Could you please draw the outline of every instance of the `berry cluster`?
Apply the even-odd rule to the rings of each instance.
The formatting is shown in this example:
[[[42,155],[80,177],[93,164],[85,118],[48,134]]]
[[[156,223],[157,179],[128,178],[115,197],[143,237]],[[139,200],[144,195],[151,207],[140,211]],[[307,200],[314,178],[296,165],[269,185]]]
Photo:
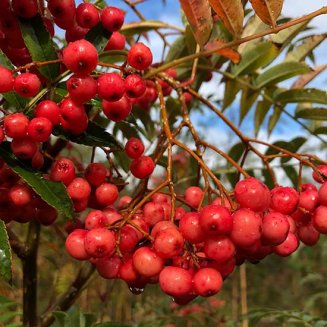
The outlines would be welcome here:
[[[91,210],[85,218],[84,227],[73,230],[66,239],[66,249],[73,258],[80,260],[88,260],[96,265],[99,275],[108,279],[119,278],[125,281],[133,292],[139,292],[149,283],[158,283],[163,291],[174,298],[177,303],[185,304],[197,296],[211,296],[220,290],[224,279],[233,272],[235,265],[239,265],[246,261],[256,263],[273,253],[283,257],[291,255],[299,246],[299,242],[309,246],[315,245],[319,239],[320,234],[327,234],[327,182],[323,183],[319,190],[311,183],[303,184],[300,193],[291,187],[278,186],[271,190],[256,178],[251,177],[240,181],[236,184],[232,199],[216,198],[213,202],[200,208],[204,195],[201,188],[193,186],[186,189],[183,200],[191,211],[185,210],[186,206],[174,208],[171,220],[172,205],[170,196],[158,192],[137,212],[129,219],[125,218],[126,213],[123,208],[133,199],[125,196],[118,201],[117,207],[109,207],[103,210]],[[327,166],[320,166],[320,171],[323,175]],[[321,183],[321,177],[314,173],[314,178]]]

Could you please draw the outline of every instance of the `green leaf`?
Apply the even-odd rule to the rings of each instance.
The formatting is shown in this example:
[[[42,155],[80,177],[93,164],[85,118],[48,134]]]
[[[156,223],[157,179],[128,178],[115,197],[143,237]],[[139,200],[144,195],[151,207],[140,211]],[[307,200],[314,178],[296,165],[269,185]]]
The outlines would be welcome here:
[[[55,311],[52,313],[55,319],[61,327],[68,327],[70,322],[70,319],[67,313],[60,311]]]
[[[258,101],[255,113],[255,118],[254,116],[255,122],[255,134],[257,137],[257,135],[262,124],[271,106],[271,104],[269,101],[263,100],[263,101]]]
[[[327,134],[327,126],[323,126],[319,127],[314,130],[314,134]]]
[[[310,21],[303,22],[305,23],[295,25],[283,30],[272,36],[271,41],[277,44],[278,44],[282,45],[281,50],[294,39],[296,35],[300,33],[307,25],[309,22]]]
[[[278,122],[279,119],[282,113],[282,108],[278,106],[275,106],[274,111],[269,118],[268,125],[268,135],[270,136],[273,130]]]
[[[228,154],[234,161],[238,162],[241,158],[244,152],[245,148],[244,143],[242,142],[235,144],[230,150],[228,153]]]
[[[0,221],[0,274],[3,279],[7,282],[10,283],[12,282],[12,273],[11,269],[12,259],[10,247],[7,233],[6,229],[5,224],[1,219]]]
[[[292,103],[296,103],[305,102],[312,103],[327,104],[327,92],[317,89],[312,88],[308,88],[306,89],[293,89],[289,90],[279,93],[274,97],[274,101],[283,104]]]
[[[128,173],[130,170],[131,159],[127,156],[125,151],[117,151],[113,152],[114,157],[118,167],[122,168],[124,171],[124,172]]]
[[[101,22],[95,26],[86,34],[85,39],[94,45],[99,53],[103,51],[111,35],[103,26]]]
[[[99,56],[100,61],[106,63],[112,63],[125,62],[127,55],[128,52],[124,50],[109,50],[111,51],[106,51],[102,52]]]
[[[258,97],[260,93],[249,88],[245,88],[242,93],[240,107],[240,120],[239,124],[241,125],[241,124],[243,120],[250,110]]]
[[[266,41],[259,44],[257,44],[245,49],[242,55],[242,59],[239,64],[233,66],[232,71],[233,76],[236,77],[242,74],[245,74],[253,72],[259,68],[264,66],[271,62],[275,58],[279,52],[279,48],[274,44],[268,41]]]
[[[303,60],[318,46],[326,39],[327,35],[323,34],[321,35],[314,35],[306,37],[301,45],[298,46],[288,53],[284,61],[295,61],[299,62]]]
[[[14,171],[29,185],[31,186],[36,193],[40,195],[41,198],[51,206],[55,208],[61,214],[68,218],[73,218],[73,208],[71,200],[68,195],[65,187],[62,183],[50,181],[45,179],[39,174],[27,166],[23,162],[19,160],[13,155],[11,151],[9,142],[3,142],[0,147],[0,156],[8,165]]]
[[[296,187],[298,183],[298,173],[296,169],[292,166],[288,165],[289,166],[285,165],[283,168],[287,176],[290,180],[292,183],[294,187]]]
[[[20,24],[23,38],[26,45],[30,53],[33,60],[34,61],[44,62],[58,59],[57,52],[56,54],[54,43],[49,33],[46,28],[40,15],[34,17],[29,19],[21,19]],[[38,68],[41,74],[48,78],[52,80],[56,79],[59,73],[59,63],[51,64],[44,66]]]
[[[96,318],[95,314],[87,313],[80,313],[80,323],[79,321],[80,327],[92,327],[96,320]]]
[[[297,118],[301,118],[311,120],[319,120],[326,121],[327,119],[327,108],[305,108],[296,111],[295,116]]]
[[[241,85],[234,79],[227,79],[227,81],[225,83],[225,88],[223,104],[222,109],[224,110],[230,106],[234,101],[237,95],[241,88]]]
[[[185,36],[184,35],[177,38],[170,47],[165,59],[165,62],[168,63],[175,59],[177,59],[183,56],[188,54],[187,51]]]
[[[121,149],[122,148],[118,141],[109,133],[102,127],[91,121],[89,121],[87,130],[83,134],[77,135],[72,135],[66,132],[60,127],[58,127],[53,130],[53,134],[63,139],[71,141],[75,143],[91,146],[95,146],[112,147]]]
[[[169,28],[169,25],[161,21],[151,20],[145,20],[147,21],[142,21],[125,24],[123,26],[120,31],[121,32],[125,35],[128,36],[138,35],[149,31],[161,29],[165,28]]]
[[[292,77],[310,72],[310,67],[304,63],[296,62],[291,62],[287,62],[281,63],[273,67],[268,69],[259,75],[255,81],[255,86],[259,89],[268,85],[275,84],[288,79]]]
[[[306,138],[302,137],[297,137],[293,139],[287,144],[287,150],[292,151],[290,152],[296,153],[302,146],[307,140]],[[284,164],[291,160],[291,157],[285,157],[281,159],[281,163]]]

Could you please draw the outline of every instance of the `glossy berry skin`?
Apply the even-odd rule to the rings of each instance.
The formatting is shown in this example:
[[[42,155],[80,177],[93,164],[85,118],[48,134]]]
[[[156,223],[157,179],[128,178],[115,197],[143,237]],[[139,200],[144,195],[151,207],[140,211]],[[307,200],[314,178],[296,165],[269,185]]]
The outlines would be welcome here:
[[[154,201],[149,201],[151,202],[146,203],[143,208],[143,216],[145,221],[149,226],[153,226],[157,224],[160,220],[161,221],[165,220],[165,213],[162,204],[153,202]]]
[[[85,171],[85,177],[88,182],[93,186],[98,186],[105,182],[106,177],[108,172],[106,167],[103,164],[99,163],[90,163],[87,167]]]
[[[86,28],[90,28],[94,27],[98,23],[100,19],[98,11],[96,7],[91,3],[80,3],[76,9],[76,20],[79,26]]]
[[[109,183],[104,183],[97,187],[95,194],[98,203],[104,206],[107,206],[112,204],[117,200],[119,193],[117,186],[113,184]]]
[[[133,175],[137,178],[142,179],[149,177],[152,173],[154,171],[155,165],[151,157],[147,156],[142,156],[138,158],[133,160],[130,166],[130,170]]]
[[[69,234],[65,242],[65,246],[67,251],[70,256],[78,260],[86,260],[89,258],[89,254],[85,251],[84,242],[86,234],[87,236],[88,231],[81,229],[75,229],[74,231]]]
[[[155,251],[160,257],[165,258],[172,258],[176,256],[180,253],[183,248],[184,244],[184,240],[182,235],[181,234],[177,229],[173,228],[169,228],[164,230],[159,231],[155,238],[153,245],[153,247]]]
[[[327,234],[327,218],[326,220],[327,214],[327,206],[321,205],[317,207],[312,216],[312,223],[314,227],[319,233],[323,234]]]
[[[107,74],[103,74],[98,78],[97,82],[98,86],[98,93],[99,97],[105,100],[112,102],[117,101],[122,98],[125,92],[125,85],[124,81],[121,76],[117,73],[105,73]]]
[[[96,265],[97,271],[102,278],[109,279],[118,278],[118,275],[119,271],[122,261],[118,256],[113,256],[111,257],[107,257],[101,258],[97,260]]]
[[[119,246],[120,251],[124,254],[131,253],[133,252],[135,248],[137,243],[139,240],[138,235],[135,229],[128,225],[126,225],[122,228],[121,233],[121,240]]]
[[[27,137],[23,138],[13,139],[10,145],[11,145],[11,149],[15,156],[21,159],[25,160],[30,159],[34,156],[38,149],[37,143],[31,139]]]
[[[265,215],[262,221],[262,239],[266,245],[278,245],[284,242],[289,232],[290,226],[287,217],[279,212],[272,211]]]
[[[134,252],[133,257],[133,264],[136,271],[141,275],[147,277],[152,277],[158,275],[164,267],[164,260],[155,253],[154,251],[147,247],[141,247]]]
[[[327,182],[324,182],[321,186],[318,192],[319,200],[320,204],[324,206],[327,206]]]
[[[109,224],[107,219],[103,212],[100,210],[91,210],[87,215],[85,219],[85,227],[88,231],[89,230],[97,228],[104,228],[108,226]]]
[[[159,276],[159,284],[161,289],[167,294],[173,296],[181,296],[188,295],[191,291],[193,282],[191,273],[183,268],[169,266],[164,268],[161,272]]]
[[[126,77],[125,82],[126,93],[128,97],[132,98],[136,98],[140,97],[145,93],[146,89],[146,85],[144,81],[140,75],[136,74],[131,74]]]
[[[319,205],[319,195],[317,190],[309,189],[305,189],[307,190],[303,191],[300,193],[298,207],[301,208],[302,208],[310,212],[313,212],[315,208]]]
[[[74,73],[83,76],[89,75],[92,71],[96,68],[98,60],[98,55],[97,50],[94,45],[87,41],[83,39],[73,42],[69,43],[67,47],[63,51],[63,61],[67,68],[71,70]]]
[[[87,102],[96,96],[97,92],[97,82],[90,76],[83,76],[73,75],[68,79],[66,83],[70,98],[75,102],[78,103],[83,103]]]
[[[30,188],[25,185],[14,185],[9,191],[9,198],[12,203],[17,206],[24,206],[28,204],[28,203],[32,201],[33,194]]]
[[[125,96],[124,96],[119,100],[114,102],[110,102],[105,100],[102,101],[102,106],[103,112],[107,117],[109,119],[115,122],[118,122],[123,120],[127,118],[132,110],[132,106],[130,100]]]
[[[216,270],[212,268],[200,268],[195,274],[193,277],[194,289],[195,293],[198,295],[205,297],[211,296],[217,293],[218,293],[222,286],[223,282],[221,274]]]
[[[80,201],[89,197],[91,193],[91,188],[88,182],[83,178],[77,177],[68,185],[67,190],[68,193],[72,200],[75,200]]]
[[[131,284],[136,282],[139,277],[139,275],[135,269],[134,267],[132,258],[128,258],[122,262],[119,268],[118,275],[118,277],[125,281],[126,283]]]
[[[14,82],[15,80],[12,71],[7,68],[3,66],[0,66],[0,93],[4,93],[12,91],[14,86]]]
[[[100,258],[112,255],[115,249],[116,241],[114,233],[104,228],[96,228],[98,229],[93,229],[87,232],[84,240],[84,244],[86,252],[92,257],[96,258]]]
[[[235,245],[242,247],[250,246],[257,242],[261,238],[262,220],[259,214],[251,210],[246,208],[242,208],[234,212],[233,217],[233,226],[231,234],[231,239]]]
[[[106,45],[104,50],[106,51],[115,50],[123,50],[125,47],[126,39],[124,35],[118,32],[113,32]]]
[[[320,233],[316,230],[311,222],[310,222],[306,224],[300,224],[302,225],[298,226],[297,233],[298,231],[298,236],[301,242],[308,246],[312,246],[316,245],[319,240],[320,236]]]
[[[267,186],[260,181],[255,178],[251,177],[240,181],[236,184],[234,192],[235,198],[242,208],[248,208],[254,211],[263,211],[268,209],[270,204],[270,192]]]
[[[14,12],[19,16],[25,18],[31,18],[35,16],[38,12],[38,5],[36,0],[12,0],[12,7]]]
[[[22,138],[26,136],[28,128],[29,122],[28,118],[22,113],[13,113],[15,114],[10,114],[4,117],[4,126],[5,132],[8,137],[17,138]]]
[[[69,159],[65,158],[61,158],[53,163],[53,164],[50,171],[50,180],[55,181],[60,181],[64,183],[66,185],[68,185],[74,180],[75,176],[75,167],[73,162]]]
[[[315,171],[313,171],[312,176],[316,182],[321,183],[323,183],[327,178],[327,165],[321,165],[317,167],[320,172],[322,176],[321,178]]]
[[[206,235],[201,228],[200,223],[200,216],[198,213],[194,212],[188,212],[183,215],[180,220],[179,225],[179,230],[182,235],[184,239],[194,244],[203,242],[205,240],[206,236]]]
[[[233,258],[236,252],[235,246],[231,239],[225,236],[215,236],[209,238],[205,240],[204,247],[204,252],[207,257],[211,259],[216,261],[218,263],[223,263]]]
[[[28,129],[28,134],[30,138],[34,141],[39,142],[45,142],[49,139],[52,132],[52,126],[53,128],[51,121],[46,118],[42,117],[36,117],[38,118],[34,118],[29,122]]]
[[[203,192],[202,189],[196,186],[193,186],[189,187],[185,190],[184,197],[186,203],[195,208],[197,208],[199,205],[203,196]]]
[[[133,137],[132,136],[127,142],[125,146],[125,151],[128,157],[134,159],[139,158],[144,152],[145,148],[143,143],[140,139]]]
[[[299,241],[296,235],[292,233],[289,233],[285,241],[279,245],[278,244],[275,248],[274,246],[274,252],[278,255],[284,257],[291,255],[292,253],[296,251],[299,246]]]
[[[294,212],[297,206],[299,199],[299,195],[297,191],[293,188],[291,187],[275,187],[275,188],[271,190],[271,208],[274,210],[279,212],[283,214],[290,214]]]
[[[203,208],[200,213],[200,225],[204,233],[208,235],[229,235],[232,230],[233,224],[233,220],[229,210],[222,206],[210,205]]]
[[[128,52],[127,61],[129,65],[137,70],[146,70],[152,63],[153,58],[151,50],[146,46],[142,43],[135,43]]]
[[[38,93],[41,86],[41,83],[37,75],[30,73],[22,73],[15,78],[14,87],[15,92],[21,96],[26,98],[33,97]]]
[[[67,42],[68,43],[80,40],[80,39],[84,39],[89,29],[81,27],[75,23],[75,24],[70,27],[66,29],[65,36],[65,38]]]
[[[110,6],[106,6],[101,12],[101,22],[103,26],[107,31],[111,32],[118,31],[122,26],[124,22],[124,16],[125,16],[124,12],[120,9],[115,7]]]
[[[44,100],[39,103],[36,107],[34,111],[35,118],[36,117],[41,117],[46,118],[51,122],[53,126],[59,125],[60,123],[61,118],[60,109],[58,105],[54,102],[50,100]]]
[[[65,29],[69,28],[70,27],[74,24],[75,20],[76,9],[74,0],[48,0],[48,8],[50,12],[54,17],[55,22],[60,28]]]

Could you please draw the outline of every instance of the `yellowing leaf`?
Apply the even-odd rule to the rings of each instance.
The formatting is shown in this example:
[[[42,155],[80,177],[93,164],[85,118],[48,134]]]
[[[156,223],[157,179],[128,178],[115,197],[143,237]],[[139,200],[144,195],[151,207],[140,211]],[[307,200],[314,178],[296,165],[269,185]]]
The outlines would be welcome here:
[[[265,23],[274,27],[276,26],[276,20],[279,16],[281,12],[283,4],[283,0],[250,0],[251,3],[254,10],[261,20]]]
[[[194,34],[194,36],[197,42],[202,48],[206,44],[210,37],[212,31],[213,25],[210,6],[208,0],[180,0],[181,5]]]
[[[230,48],[223,48],[218,50],[214,52],[231,60],[232,62],[236,64],[240,62],[241,58],[240,54],[236,51]],[[220,40],[215,40],[217,41],[210,42],[205,46],[205,50],[209,50],[209,51],[220,46],[222,46],[226,43],[224,41]]]
[[[209,0],[210,4],[219,17],[222,21],[226,28],[234,35],[240,35],[243,28],[244,12],[241,0]]]

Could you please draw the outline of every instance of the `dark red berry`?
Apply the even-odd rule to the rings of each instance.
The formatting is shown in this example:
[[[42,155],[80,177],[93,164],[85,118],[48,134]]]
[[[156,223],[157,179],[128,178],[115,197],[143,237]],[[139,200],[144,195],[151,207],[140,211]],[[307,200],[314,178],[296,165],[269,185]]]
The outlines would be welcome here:
[[[55,161],[51,168],[50,173],[50,179],[53,181],[60,181],[64,183],[66,185],[70,184],[74,179],[75,177],[75,167],[73,162],[69,159],[65,158],[62,158],[56,161]]]
[[[103,99],[109,101],[117,101],[122,98],[125,92],[125,83],[121,76],[117,73],[108,73],[101,75],[98,79],[97,84],[98,82],[98,95]]]
[[[91,28],[95,26],[99,21],[100,20],[98,11],[96,7],[91,3],[80,3],[76,9],[76,20],[79,26],[86,28]]]
[[[0,66],[0,93],[5,93],[13,90],[14,84],[15,79],[14,78],[12,71],[7,68],[3,66]]]
[[[146,85],[144,81],[140,75],[136,74],[131,74],[126,77],[125,82],[126,93],[128,97],[133,98],[137,98],[143,95],[146,89]]]
[[[11,149],[15,156],[16,156],[21,159],[25,160],[26,159],[30,159],[34,156],[38,149],[37,143],[31,139],[27,137],[23,138],[13,139],[11,143]]]
[[[90,184],[94,186],[98,186],[105,182],[106,177],[108,172],[107,168],[102,164],[100,163],[90,163],[87,167],[85,171],[85,177]]]
[[[118,122],[123,120],[127,118],[132,110],[132,106],[130,100],[125,96],[124,96],[119,100],[114,102],[110,102],[106,100],[102,100],[102,105],[103,113],[111,120],[115,122]]]
[[[106,45],[104,50],[106,51],[115,50],[123,50],[125,47],[126,39],[124,35],[118,32],[113,32]]]

